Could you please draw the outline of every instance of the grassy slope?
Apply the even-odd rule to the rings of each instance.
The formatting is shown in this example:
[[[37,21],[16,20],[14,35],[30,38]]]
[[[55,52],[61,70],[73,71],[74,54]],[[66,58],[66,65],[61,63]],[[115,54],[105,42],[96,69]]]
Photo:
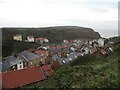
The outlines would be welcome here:
[[[40,87],[41,89],[41,87],[46,88],[82,88],[99,87],[118,87],[118,62],[117,53],[113,53],[113,54],[106,58],[107,59],[97,57],[96,59],[95,57],[92,65],[92,67],[89,62],[85,65],[80,65],[79,63],[75,65],[72,65],[72,63],[69,64],[64,66],[57,71],[56,71],[54,75],[47,80],[40,82],[27,86],[27,87],[36,88]],[[77,60],[79,60],[78,58]]]
[[[77,59],[73,61],[67,65],[65,65],[54,73],[54,75],[47,80],[33,84],[24,87],[31,88],[92,88],[98,87],[97,88],[113,87],[111,88],[117,87],[119,86],[118,81],[119,81],[118,76],[118,61],[120,56],[118,56],[119,51],[119,47],[116,47],[118,45],[115,45],[115,51],[111,55],[106,58],[98,57],[94,56],[90,56],[80,57]],[[91,66],[90,60],[92,60],[92,64]]]

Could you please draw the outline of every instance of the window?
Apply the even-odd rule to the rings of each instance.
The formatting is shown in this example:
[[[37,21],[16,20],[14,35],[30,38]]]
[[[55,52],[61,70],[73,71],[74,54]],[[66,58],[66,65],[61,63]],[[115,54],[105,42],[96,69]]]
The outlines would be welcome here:
[[[15,67],[16,66],[13,66],[13,70]]]
[[[22,65],[20,65],[20,70],[22,67]]]

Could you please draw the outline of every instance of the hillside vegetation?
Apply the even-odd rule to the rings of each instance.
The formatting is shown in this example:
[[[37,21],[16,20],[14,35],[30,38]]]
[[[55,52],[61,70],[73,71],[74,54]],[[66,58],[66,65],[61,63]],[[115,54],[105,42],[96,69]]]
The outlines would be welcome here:
[[[29,85],[24,87],[24,88],[28,87],[26,88],[118,88],[119,86],[120,81],[118,75],[118,62],[120,62],[119,58],[118,53],[120,53],[118,45],[120,45],[120,44],[116,43],[118,44],[114,45],[114,53],[113,53],[106,58],[101,57],[92,55],[88,55],[86,56],[80,57],[66,65],[65,65],[54,73],[54,75],[48,79],[44,81],[39,82],[34,84]],[[92,64],[91,62],[92,60]]]
[[[85,38],[90,39],[99,38],[101,37],[99,33],[94,31],[93,29],[84,27],[70,26],[57,26],[59,27],[54,27],[38,28],[2,28],[3,32],[3,35],[8,36],[21,33],[22,34],[24,39],[25,39],[27,35],[34,35],[36,37],[47,37],[52,43],[59,42],[60,42],[65,39],[70,39],[81,38]]]

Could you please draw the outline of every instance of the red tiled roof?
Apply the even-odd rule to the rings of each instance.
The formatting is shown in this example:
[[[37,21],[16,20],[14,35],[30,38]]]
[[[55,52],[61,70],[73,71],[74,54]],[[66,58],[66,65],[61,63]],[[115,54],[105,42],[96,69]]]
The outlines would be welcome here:
[[[42,58],[46,58],[46,56],[44,55],[42,56],[40,57]]]
[[[101,49],[100,51],[103,55],[107,54],[104,49]]]
[[[48,56],[49,52],[48,51],[40,50],[36,50],[35,52],[40,55],[42,54],[46,56]]]
[[[94,53],[97,51],[94,47],[91,51]]]
[[[42,67],[44,71],[48,71],[51,70],[51,66],[49,65],[46,65],[42,66]]]
[[[50,46],[51,49],[59,49],[64,48],[68,48],[68,46]]]
[[[52,63],[51,67],[54,71],[55,70],[61,67],[60,63],[56,60]]]
[[[48,77],[54,74],[53,73],[53,72],[51,68],[51,65],[46,65],[42,66],[42,67],[46,77],[47,75]]]
[[[48,77],[52,75],[53,75],[53,71],[51,70],[47,71],[45,71],[45,76],[49,76]]]
[[[2,87],[5,88],[14,88],[26,85],[32,83],[42,80],[46,79],[45,78],[44,74],[41,67],[37,66],[33,67],[31,67],[17,71],[11,71],[3,73],[2,74]]]

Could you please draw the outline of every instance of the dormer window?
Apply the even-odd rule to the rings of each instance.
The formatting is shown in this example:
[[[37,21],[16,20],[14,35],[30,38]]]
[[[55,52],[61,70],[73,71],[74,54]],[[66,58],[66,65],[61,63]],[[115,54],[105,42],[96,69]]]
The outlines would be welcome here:
[[[65,63],[64,59],[63,62],[64,63]]]

